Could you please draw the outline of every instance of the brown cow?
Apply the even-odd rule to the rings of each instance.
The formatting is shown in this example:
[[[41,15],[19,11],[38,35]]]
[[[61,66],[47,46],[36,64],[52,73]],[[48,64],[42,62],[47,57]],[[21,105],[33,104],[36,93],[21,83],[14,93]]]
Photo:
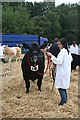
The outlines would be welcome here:
[[[16,57],[16,61],[17,63],[17,59],[18,57],[20,62],[21,52],[21,48],[17,47],[9,47],[5,46],[4,49],[4,51],[3,52],[6,57],[9,58],[9,69],[11,69],[11,61],[13,57]]]

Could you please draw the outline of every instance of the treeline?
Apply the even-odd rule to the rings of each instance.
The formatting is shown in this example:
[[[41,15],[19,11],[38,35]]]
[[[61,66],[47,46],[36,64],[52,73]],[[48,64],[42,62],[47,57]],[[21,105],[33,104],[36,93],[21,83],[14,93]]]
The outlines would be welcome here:
[[[67,4],[62,4],[58,6],[55,7],[55,4],[53,3],[40,2],[40,3],[35,2],[34,4],[31,2],[25,2],[27,3],[21,2],[3,2],[2,5],[2,33],[10,33],[27,34],[38,34],[38,36],[40,36],[47,37],[49,40],[49,42],[53,42],[54,38],[58,37],[59,38],[65,37],[68,41],[70,43],[74,40],[75,40],[79,41],[80,35],[80,30],[79,32],[80,26],[79,21],[80,15],[80,11],[79,13],[80,7],[78,4],[71,4],[65,5]]]

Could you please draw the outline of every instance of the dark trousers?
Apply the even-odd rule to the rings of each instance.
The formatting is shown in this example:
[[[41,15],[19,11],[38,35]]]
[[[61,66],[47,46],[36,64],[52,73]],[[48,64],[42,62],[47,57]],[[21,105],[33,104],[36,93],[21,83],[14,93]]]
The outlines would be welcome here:
[[[71,63],[71,70],[75,70],[77,65],[78,65],[78,55],[74,54],[71,54],[73,59],[73,61]]]
[[[67,101],[67,93],[66,89],[59,88],[58,90],[61,98],[61,103],[66,103]]]
[[[80,55],[78,55],[78,64],[80,68]]]

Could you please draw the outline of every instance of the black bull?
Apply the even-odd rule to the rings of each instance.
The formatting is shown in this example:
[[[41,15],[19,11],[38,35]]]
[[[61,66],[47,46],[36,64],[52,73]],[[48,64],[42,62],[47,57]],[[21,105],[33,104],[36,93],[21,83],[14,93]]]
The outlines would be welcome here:
[[[34,80],[38,79],[37,82],[38,90],[42,91],[41,90],[41,88],[43,76],[45,65],[45,60],[44,53],[41,51],[39,46],[37,45],[39,44],[33,43],[31,47],[30,47],[28,52],[27,52],[23,58],[21,66],[24,80],[25,80],[26,89],[26,93],[30,92],[29,91],[30,85],[30,80],[34,81]]]

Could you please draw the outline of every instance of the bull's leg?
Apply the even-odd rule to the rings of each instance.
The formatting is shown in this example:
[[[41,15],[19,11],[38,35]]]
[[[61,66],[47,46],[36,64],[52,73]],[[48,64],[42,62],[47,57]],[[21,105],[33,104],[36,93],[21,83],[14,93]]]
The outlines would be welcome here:
[[[43,78],[39,79],[38,79],[37,83],[38,89],[39,90],[41,91],[42,79]]]
[[[12,57],[10,57],[9,60],[9,70],[11,70],[11,63]]]
[[[26,92],[28,95],[30,85],[30,81],[28,80],[25,81],[26,87]]]
[[[56,66],[57,65],[53,64],[52,72],[53,84],[52,89],[53,91],[55,81],[56,71]]]
[[[16,56],[16,64],[18,60],[18,59]]]

